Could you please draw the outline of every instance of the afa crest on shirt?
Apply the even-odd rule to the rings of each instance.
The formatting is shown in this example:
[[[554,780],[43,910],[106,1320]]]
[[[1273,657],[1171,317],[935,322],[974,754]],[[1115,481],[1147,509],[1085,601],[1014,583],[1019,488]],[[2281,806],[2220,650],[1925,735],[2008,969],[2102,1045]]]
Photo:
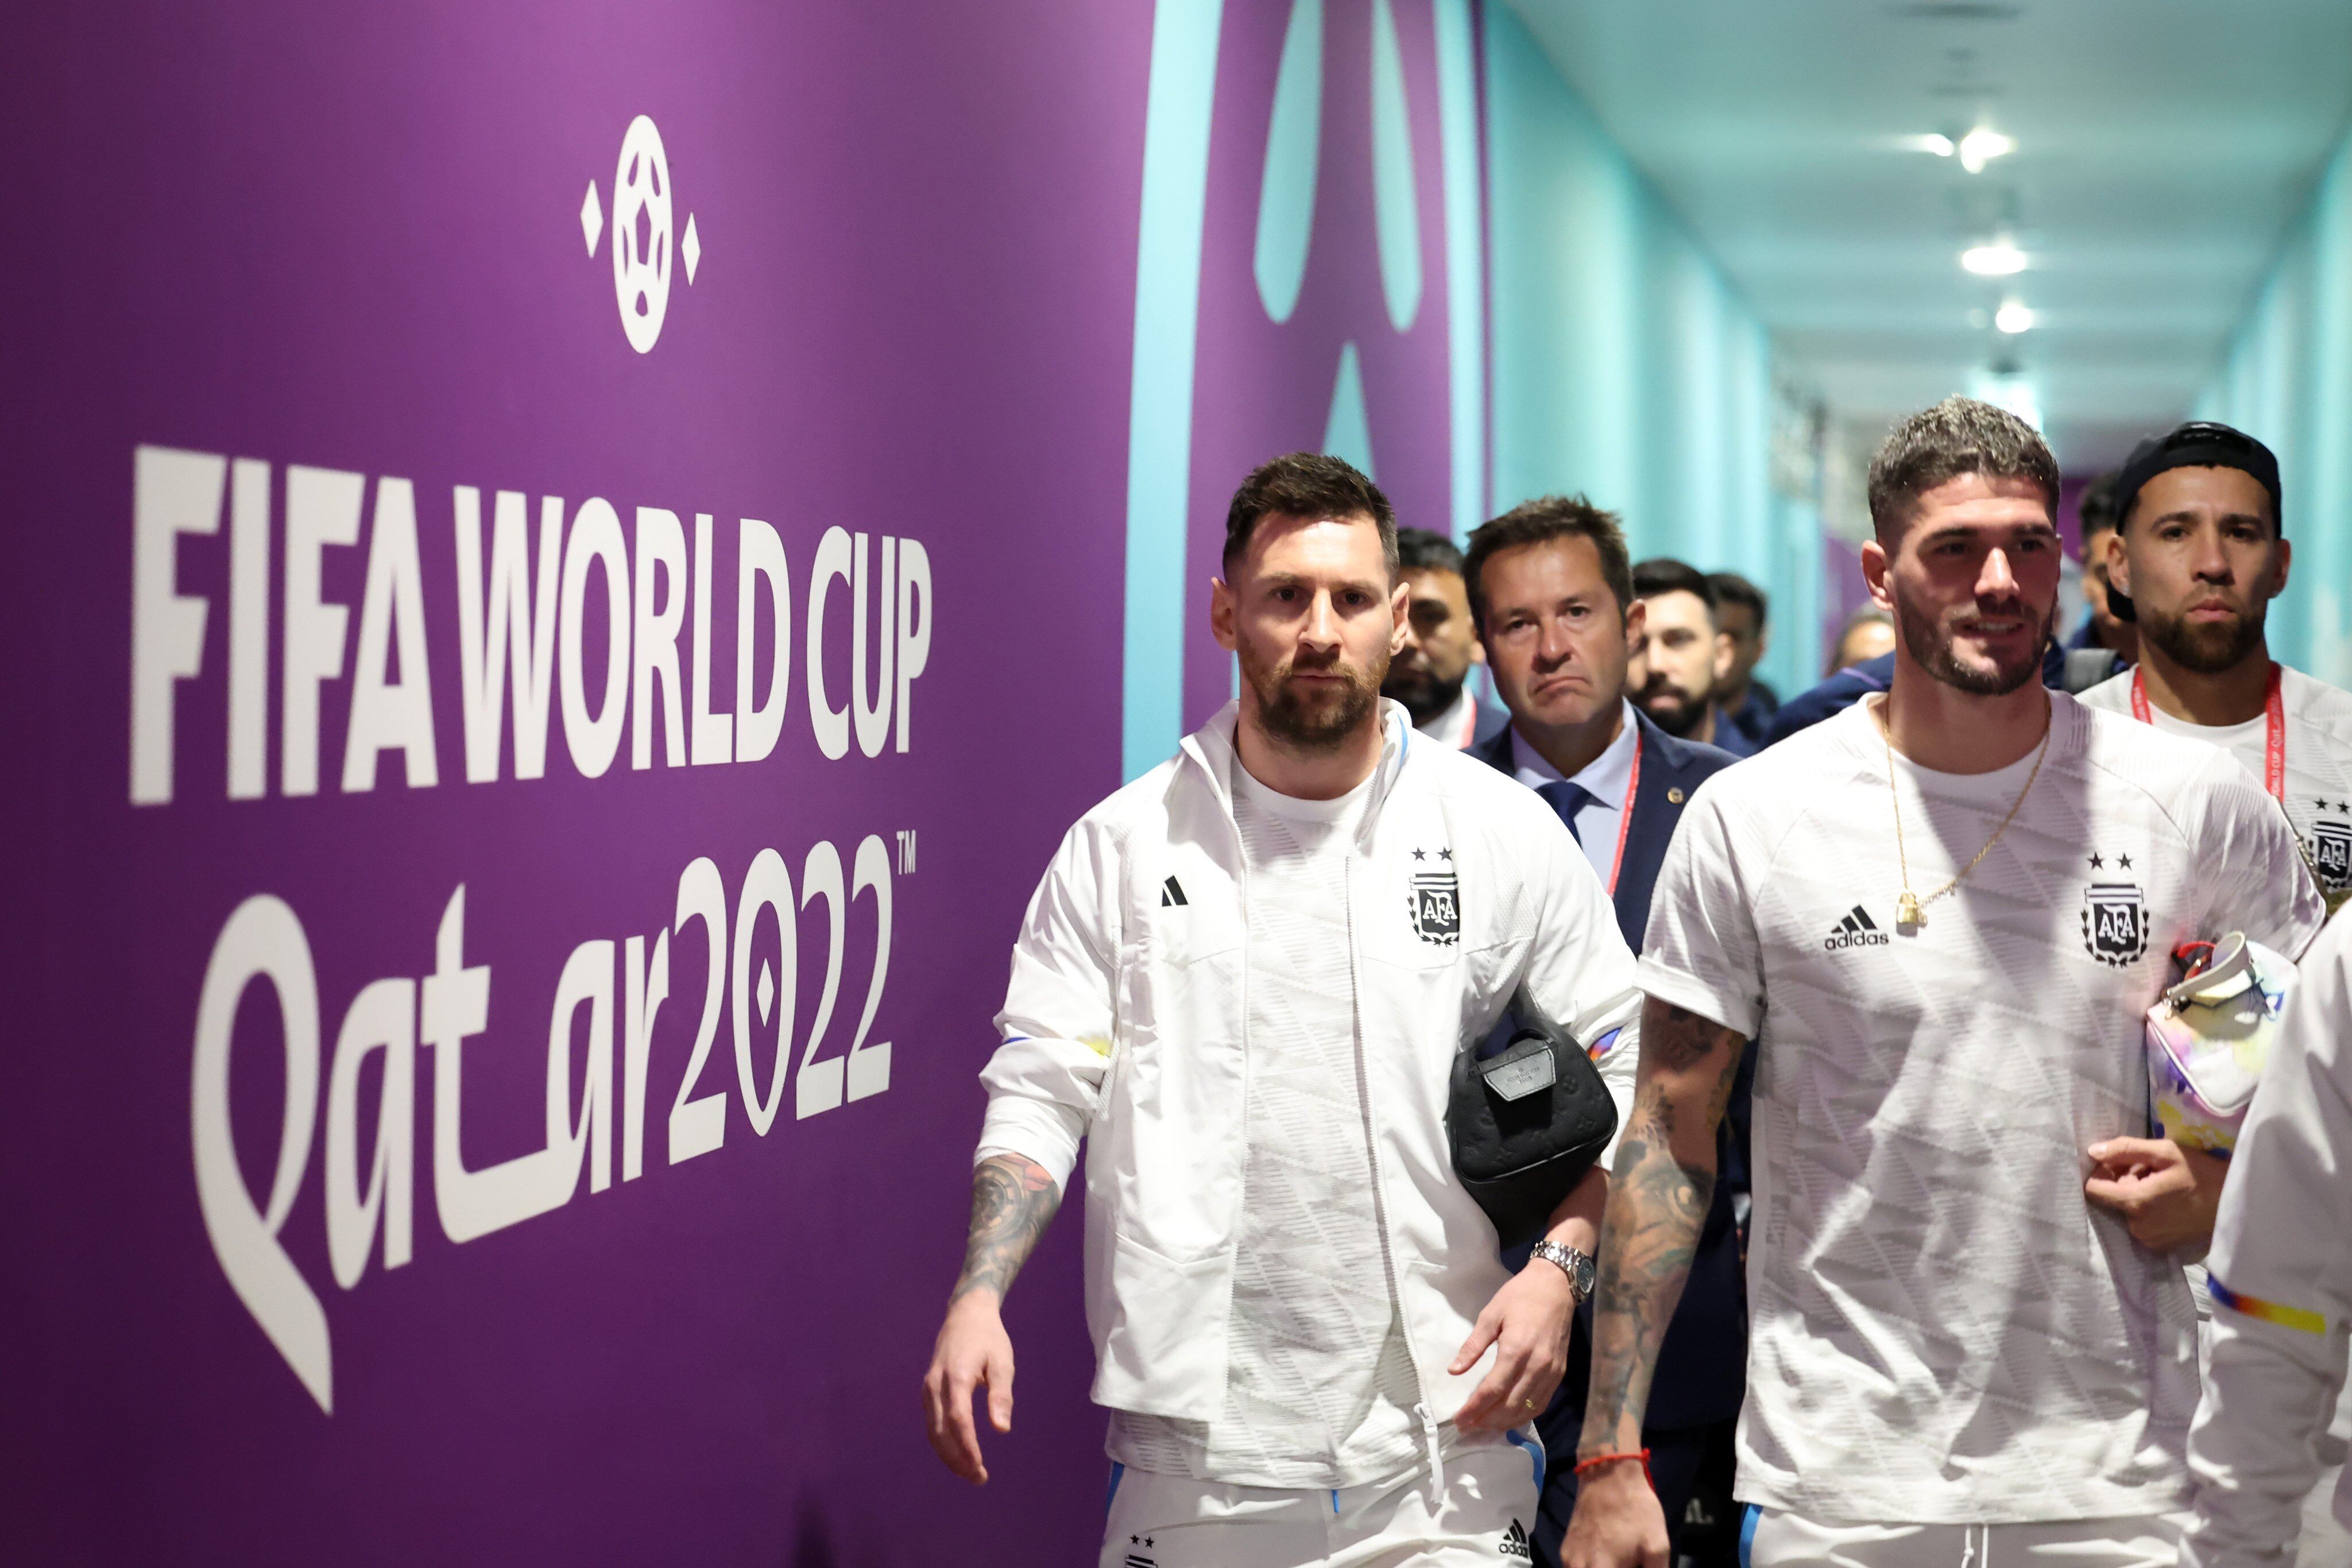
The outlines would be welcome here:
[[[2086,949],[2093,956],[2118,968],[2139,960],[2147,948],[2149,925],[2144,892],[2134,883],[2097,882],[2086,885],[2080,920]]]
[[[2314,820],[2310,849],[2313,867],[2323,886],[2332,892],[2352,887],[2352,821],[2322,818]]]
[[[1409,915],[1414,933],[1424,942],[1442,946],[1457,945],[1462,930],[1457,877],[1451,869],[1439,872],[1423,872],[1412,874],[1410,884]]]

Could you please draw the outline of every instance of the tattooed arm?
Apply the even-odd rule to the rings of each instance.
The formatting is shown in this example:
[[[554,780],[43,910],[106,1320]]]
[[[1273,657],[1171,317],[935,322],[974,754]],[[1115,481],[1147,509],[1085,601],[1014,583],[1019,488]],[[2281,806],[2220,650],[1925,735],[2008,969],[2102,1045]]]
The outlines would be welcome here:
[[[1714,1189],[1717,1130],[1726,1110],[1744,1042],[1738,1032],[1654,998],[1645,1004],[1633,1113],[1618,1151],[1602,1230],[1595,1301],[1591,1387],[1579,1458],[1640,1452],[1642,1422],[1661,1343],[1682,1291]],[[1639,1465],[1615,1462],[1584,1473],[1562,1557],[1566,1568],[1665,1568],[1667,1538],[1660,1508]]]
[[[1057,1207],[1061,1197],[1052,1175],[1044,1167],[1023,1155],[1007,1154],[988,1157],[976,1167],[966,1256],[924,1382],[927,1431],[934,1449],[954,1473],[979,1485],[987,1481],[973,1412],[973,1395],[980,1385],[987,1385],[990,1422],[1001,1433],[1012,1429],[1013,1362],[1012,1345],[999,1313],[1003,1298]]]

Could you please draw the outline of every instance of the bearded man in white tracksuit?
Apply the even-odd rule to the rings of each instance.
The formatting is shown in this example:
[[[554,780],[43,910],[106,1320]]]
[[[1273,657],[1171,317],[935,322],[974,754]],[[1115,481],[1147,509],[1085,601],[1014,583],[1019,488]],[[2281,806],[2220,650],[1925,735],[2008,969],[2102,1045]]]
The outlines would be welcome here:
[[[1414,734],[1404,709],[1377,693],[1408,622],[1390,505],[1368,478],[1337,458],[1293,454],[1254,472],[1234,498],[1212,626],[1240,663],[1242,694],[1161,765],[1089,811],[1066,836],[1032,901],[1016,946],[976,1166],[969,1249],[924,1385],[929,1438],[951,1470],[985,1481],[972,1401],[984,1385],[992,1424],[1009,1430],[1013,1353],[998,1312],[1003,1292],[1056,1207],[1086,1141],[1086,1301],[1114,1464],[1102,1563],[1111,1568],[1251,1568],[1526,1561],[1544,1462],[1530,1425],[1564,1374],[1569,1319],[1590,1281],[1606,1159],[1562,1201],[1538,1251],[1516,1275],[1499,1260],[1496,1230],[1454,1172],[1444,1115],[1454,1056],[1498,1023],[1517,988],[1593,1053],[1623,1113],[1636,1055],[1634,966],[1591,868],[1541,800],[1479,762]]]

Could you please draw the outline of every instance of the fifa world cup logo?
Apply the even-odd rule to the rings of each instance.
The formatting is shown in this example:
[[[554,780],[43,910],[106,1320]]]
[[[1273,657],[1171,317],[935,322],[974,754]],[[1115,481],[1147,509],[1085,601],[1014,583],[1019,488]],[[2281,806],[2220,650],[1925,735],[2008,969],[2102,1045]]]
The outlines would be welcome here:
[[[627,340],[638,353],[649,352],[659,337],[667,312],[672,265],[672,195],[668,168],[660,133],[651,118],[640,115],[630,123],[622,144],[614,178],[612,259],[616,298]]]

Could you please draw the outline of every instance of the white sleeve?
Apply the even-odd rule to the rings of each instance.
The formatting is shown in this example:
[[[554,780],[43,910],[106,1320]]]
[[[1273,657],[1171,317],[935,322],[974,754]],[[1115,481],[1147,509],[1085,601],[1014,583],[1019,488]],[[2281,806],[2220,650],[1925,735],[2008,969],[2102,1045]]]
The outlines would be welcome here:
[[[2345,1367],[2347,1316],[2352,1313],[2352,923],[2339,921],[2314,945],[2282,1020],[2282,1030],[2242,1130],[2223,1193],[2209,1266],[2216,1312],[2204,1396],[2189,1437],[2189,1462],[2197,1505],[2183,1559],[2196,1568],[2278,1568],[2290,1562],[2304,1501],[2320,1469],[2314,1444],[2328,1425]]]
[[[1726,818],[1727,792],[1717,785],[1721,774],[1700,786],[1679,821],[1655,882],[1639,973],[1639,985],[1649,996],[1712,1020],[1748,1039],[1756,1036],[1765,1009],[1761,946],[1754,919],[1755,893],[1747,883],[1753,868],[1743,863],[1737,825]]]
[[[2230,931],[2242,930],[2250,939],[2292,958],[2299,958],[2326,918],[2326,903],[2303,856],[2299,840],[2278,803],[2236,761],[2226,756],[2216,759],[2195,844],[2200,872],[2215,879],[2215,895],[2210,910],[2211,929],[2201,935],[2216,939]]]
[[[1620,931],[1608,894],[1574,840],[1552,819],[1533,835],[1528,852],[1538,856],[1541,881],[1534,890],[1540,913],[1526,973],[1529,995],[1547,1016],[1559,1022],[1591,1055],[1617,1109],[1618,1132],[1600,1157],[1601,1169],[1613,1166],[1617,1141],[1630,1119],[1638,1059],[1640,994],[1636,987],[1633,957]]]
[[[1118,853],[1106,836],[1083,821],[1068,832],[1033,896],[1013,950],[1005,1007],[996,1019],[1001,1042],[980,1076],[990,1098],[975,1161],[1011,1152],[1033,1159],[1053,1176],[1058,1191],[1066,1187],[1099,1099],[1114,1034]]]

